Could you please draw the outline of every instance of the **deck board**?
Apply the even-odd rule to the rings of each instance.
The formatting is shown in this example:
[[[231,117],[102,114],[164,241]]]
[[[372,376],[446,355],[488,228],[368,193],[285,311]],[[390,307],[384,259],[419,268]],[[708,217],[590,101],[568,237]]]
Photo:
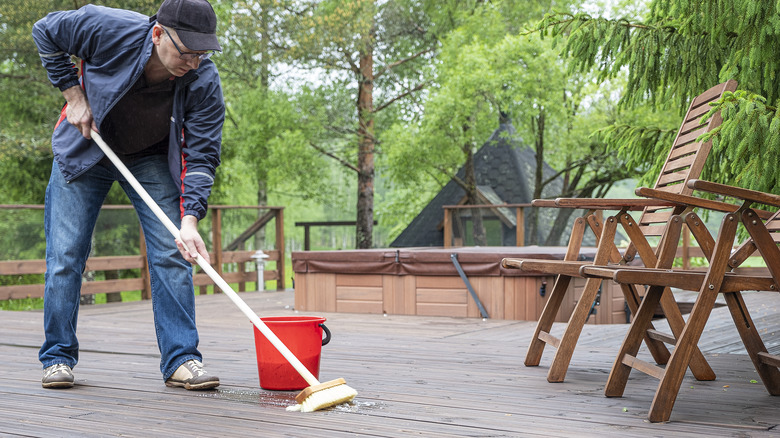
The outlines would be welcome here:
[[[687,375],[669,423],[653,424],[645,419],[657,381],[640,373],[633,373],[623,398],[604,398],[602,389],[615,354],[628,325],[586,325],[564,384],[546,383],[546,373],[553,351],[546,352],[539,367],[524,368],[522,362],[535,322],[416,316],[323,313],[334,338],[323,350],[320,380],[342,377],[360,393],[353,404],[308,414],[286,412],[283,407],[291,403],[295,393],[267,391],[259,388],[252,326],[226,296],[197,296],[198,323],[204,360],[210,372],[220,376],[222,384],[217,391],[193,392],[163,386],[149,302],[121,303],[82,307],[79,324],[81,359],[75,370],[77,386],[70,390],[42,390],[37,352],[42,340],[42,312],[0,312],[0,367],[5,375],[0,385],[0,436],[149,436],[378,437],[467,437],[676,436],[780,436],[780,397],[769,396],[757,378],[724,306],[715,310],[702,337],[701,348],[719,376],[715,382],[699,382]],[[780,353],[780,294],[756,293],[745,297],[771,353]],[[292,291],[241,294],[248,304],[262,316],[296,315]],[[559,336],[565,324],[555,324],[551,334]],[[663,319],[655,324],[660,330],[667,330]],[[644,350],[638,357],[651,360]]]

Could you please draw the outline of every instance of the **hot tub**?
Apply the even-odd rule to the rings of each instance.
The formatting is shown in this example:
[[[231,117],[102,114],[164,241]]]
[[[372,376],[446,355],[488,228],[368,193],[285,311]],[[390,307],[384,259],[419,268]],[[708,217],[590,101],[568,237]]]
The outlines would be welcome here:
[[[292,252],[296,309],[309,312],[335,312],[467,317],[481,317],[480,311],[455,267],[451,255],[455,254],[465,274],[490,318],[516,320],[537,320],[555,279],[549,276],[502,268],[499,264],[504,257],[563,260],[566,247],[517,247],[419,248]],[[625,302],[619,286],[609,281],[605,281],[594,314],[589,318],[588,323],[626,323]],[[575,293],[568,293],[556,321],[566,322],[584,286],[584,279],[575,278],[571,286]],[[584,259],[592,258],[596,248],[583,249]]]

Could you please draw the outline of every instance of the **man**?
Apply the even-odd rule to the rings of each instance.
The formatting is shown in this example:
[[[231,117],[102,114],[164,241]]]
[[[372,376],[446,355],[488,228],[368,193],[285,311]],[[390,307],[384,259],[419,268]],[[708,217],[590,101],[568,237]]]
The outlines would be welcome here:
[[[90,249],[90,240],[101,205],[114,181],[118,181],[135,207],[146,237],[156,335],[161,355],[161,370],[165,385],[205,390],[219,385],[219,379],[203,370],[195,314],[191,263],[197,254],[208,260],[207,250],[196,225],[206,215],[207,201],[220,160],[221,133],[224,117],[224,105],[217,68],[208,58],[216,50],[221,50],[216,35],[216,15],[207,0],[165,0],[156,15],[150,18],[134,12],[88,5],[78,10],[55,12],[35,23],[32,34],[51,83],[61,90],[67,102],[52,137],[54,163],[46,194],[45,206],[46,262],[44,309],[45,340],[38,355],[44,369],[43,388],[72,388],[74,381],[72,369],[78,361],[77,318],[82,274]],[[169,233],[91,139],[90,130],[98,131],[174,223],[181,228],[181,242],[174,242]],[[70,59],[71,54],[81,59],[81,77]],[[116,372],[122,373],[122,365],[117,363]]]

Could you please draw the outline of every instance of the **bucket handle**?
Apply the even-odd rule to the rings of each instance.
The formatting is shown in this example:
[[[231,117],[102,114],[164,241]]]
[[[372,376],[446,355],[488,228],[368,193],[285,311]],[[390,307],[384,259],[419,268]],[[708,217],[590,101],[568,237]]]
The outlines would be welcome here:
[[[330,342],[331,338],[331,333],[329,329],[323,324],[325,323],[319,323],[319,327],[321,327],[325,333],[325,337],[322,341],[322,346],[326,345]]]

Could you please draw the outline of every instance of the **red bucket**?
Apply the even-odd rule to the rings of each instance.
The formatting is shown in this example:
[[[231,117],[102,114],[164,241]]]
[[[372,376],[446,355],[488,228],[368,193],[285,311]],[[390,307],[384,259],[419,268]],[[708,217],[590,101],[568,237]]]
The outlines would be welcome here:
[[[315,377],[319,378],[321,347],[330,341],[330,333],[324,324],[325,318],[321,317],[301,316],[291,316],[289,317],[266,317],[260,318],[266,325]],[[254,331],[260,387],[264,389],[271,390],[299,390],[310,386],[255,326]],[[322,338],[324,330],[326,337]]]

